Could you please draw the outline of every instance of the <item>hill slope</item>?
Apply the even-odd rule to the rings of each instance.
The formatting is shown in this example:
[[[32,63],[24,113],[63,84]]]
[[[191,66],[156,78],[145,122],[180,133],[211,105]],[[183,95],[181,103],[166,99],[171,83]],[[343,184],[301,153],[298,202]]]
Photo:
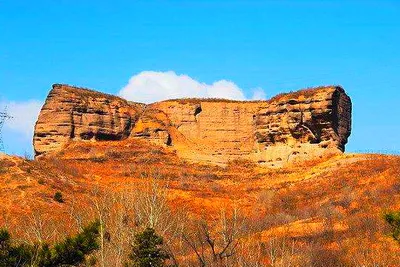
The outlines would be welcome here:
[[[209,222],[217,222],[222,210],[229,214],[237,211],[246,227],[242,229],[241,242],[249,246],[264,243],[264,252],[259,255],[270,263],[271,257],[267,252],[274,243],[277,247],[295,245],[296,249],[291,252],[287,249],[277,256],[280,260],[310,264],[315,261],[314,266],[335,266],[339,263],[351,265],[378,263],[393,266],[399,261],[399,246],[391,239],[382,215],[385,211],[400,209],[400,156],[341,154],[305,162],[301,165],[292,164],[280,169],[265,168],[248,161],[232,161],[225,167],[188,163],[178,157],[173,149],[153,145],[143,140],[128,139],[123,141],[91,142],[71,142],[61,151],[34,161],[4,155],[0,161],[0,190],[1,212],[0,225],[6,225],[20,237],[33,239],[40,234],[45,239],[52,240],[76,230],[79,223],[99,215],[99,204],[112,203],[140,203],[141,197],[147,196],[149,181],[156,179],[158,186],[165,189],[169,221],[183,213],[185,218],[179,222],[186,225],[202,217]],[[182,264],[194,256],[190,252],[180,250],[178,257]],[[57,190],[62,193],[64,203],[57,202],[52,198]],[[39,222],[51,222],[42,226],[41,230],[37,231]],[[139,214],[125,209],[124,214]],[[164,234],[169,237],[171,233],[165,229]]]

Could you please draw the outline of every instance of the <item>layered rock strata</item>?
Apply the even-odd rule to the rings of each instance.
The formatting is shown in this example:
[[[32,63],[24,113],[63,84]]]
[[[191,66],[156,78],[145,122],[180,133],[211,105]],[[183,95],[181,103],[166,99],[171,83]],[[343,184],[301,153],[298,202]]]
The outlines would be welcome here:
[[[60,150],[69,140],[119,140],[129,137],[132,128],[145,106],[144,104],[133,103],[111,95],[104,94],[90,90],[72,87],[65,85],[55,84],[49,94],[42,108],[35,126],[34,137],[33,142],[36,155]]]
[[[72,141],[95,141],[118,140],[129,138],[143,138],[160,145],[170,146],[181,156],[190,160],[214,163],[223,163],[235,159],[249,159],[262,164],[281,165],[286,162],[309,159],[330,152],[344,151],[345,145],[351,132],[351,101],[342,88],[337,86],[329,86],[303,90],[293,93],[283,94],[266,101],[235,101],[220,99],[186,99],[168,100],[147,105],[127,101],[117,97],[85,89],[56,84],[50,92],[42,109],[35,127],[34,142],[35,154],[39,155],[62,150],[63,146]]]

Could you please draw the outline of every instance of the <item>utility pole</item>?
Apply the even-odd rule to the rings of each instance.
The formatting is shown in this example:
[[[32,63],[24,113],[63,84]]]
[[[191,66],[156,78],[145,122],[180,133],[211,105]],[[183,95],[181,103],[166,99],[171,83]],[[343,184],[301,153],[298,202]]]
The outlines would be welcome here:
[[[4,124],[7,119],[11,119],[12,118],[7,112],[7,108],[6,106],[3,112],[0,112],[0,152],[5,152],[4,147],[4,145],[2,135],[2,129]]]

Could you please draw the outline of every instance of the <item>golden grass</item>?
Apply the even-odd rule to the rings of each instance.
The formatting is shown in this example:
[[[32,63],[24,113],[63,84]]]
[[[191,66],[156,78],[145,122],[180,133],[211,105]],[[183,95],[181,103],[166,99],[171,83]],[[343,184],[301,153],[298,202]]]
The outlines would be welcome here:
[[[237,207],[247,220],[252,230],[249,236],[259,235],[263,243],[273,238],[283,238],[292,240],[300,245],[311,241],[325,251],[340,251],[344,253],[341,257],[342,262],[351,262],[351,252],[361,257],[363,252],[354,246],[359,242],[368,247],[383,261],[389,262],[389,256],[384,253],[385,249],[394,253],[400,252],[396,243],[390,240],[385,223],[381,217],[383,212],[390,209],[400,209],[400,156],[349,154],[307,162],[302,165],[279,169],[261,168],[254,164],[243,161],[232,162],[226,167],[193,164],[182,161],[171,150],[151,145],[143,140],[126,140],[124,141],[88,143],[72,143],[60,154],[37,161],[28,161],[18,158],[8,158],[0,161],[0,194],[1,208],[0,225],[8,224],[16,227],[24,223],[20,218],[38,209],[61,222],[68,222],[68,209],[72,201],[77,201],[82,208],[88,205],[94,187],[99,187],[106,191],[121,191],[136,188],[150,178],[155,178],[168,186],[168,197],[171,207],[175,210],[185,209],[193,217],[206,215],[206,218],[212,218],[218,215],[222,209]],[[56,191],[61,191],[66,202],[65,204],[56,203],[52,198]],[[69,227],[67,223],[58,227]]]

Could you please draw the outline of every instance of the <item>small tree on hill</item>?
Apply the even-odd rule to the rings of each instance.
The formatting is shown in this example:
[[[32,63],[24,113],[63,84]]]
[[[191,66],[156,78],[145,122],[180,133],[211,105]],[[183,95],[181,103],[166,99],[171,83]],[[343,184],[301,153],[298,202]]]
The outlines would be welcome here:
[[[126,265],[129,266],[141,267],[156,266],[165,266],[165,260],[169,259],[170,257],[161,247],[163,243],[162,237],[158,236],[153,228],[147,228],[142,232],[136,234],[135,237],[131,255],[130,256],[131,261]]]
[[[60,203],[64,203],[64,201],[62,193],[58,191],[59,192],[56,192],[54,196],[54,200]]]
[[[399,242],[400,242],[400,211],[396,211],[398,212],[389,212],[384,215],[384,217],[387,223],[391,226],[392,230],[392,234],[393,238]]]

